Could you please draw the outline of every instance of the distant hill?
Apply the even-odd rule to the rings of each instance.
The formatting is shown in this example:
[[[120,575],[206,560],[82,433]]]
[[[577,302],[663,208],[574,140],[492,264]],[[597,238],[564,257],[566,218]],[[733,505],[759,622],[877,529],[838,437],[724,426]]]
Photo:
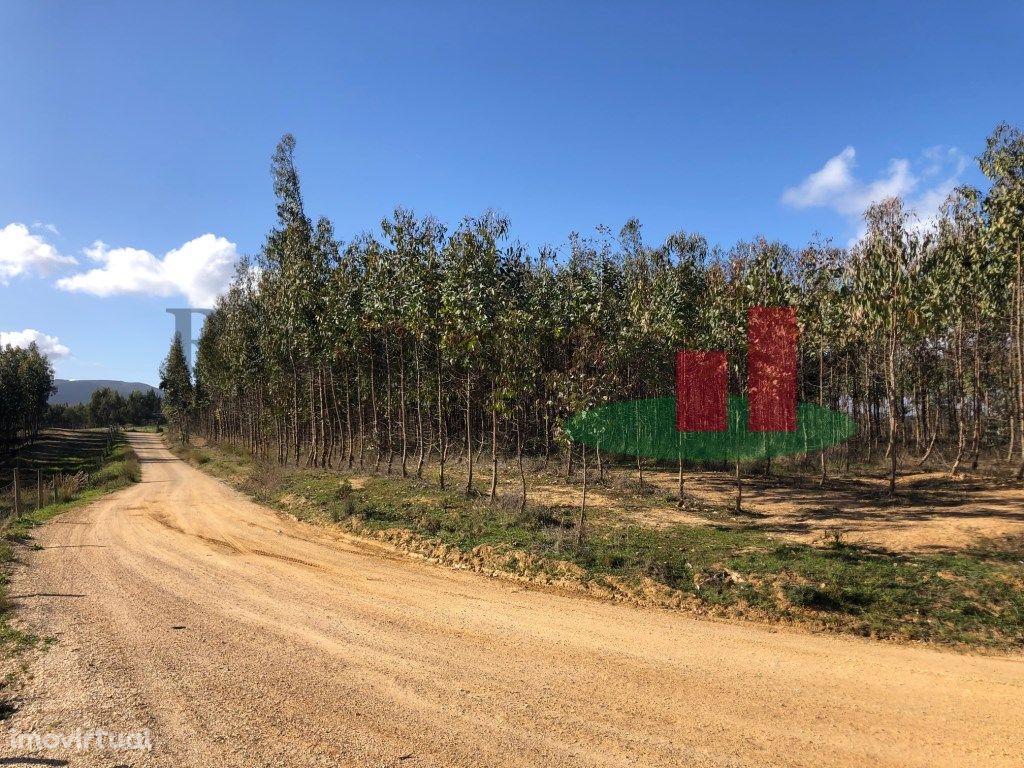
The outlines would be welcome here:
[[[147,392],[154,389],[160,394],[156,387],[140,382],[128,382],[113,380],[74,380],[54,379],[58,391],[48,400],[52,404],[67,404],[74,405],[89,402],[94,391],[104,388],[111,388],[126,397],[133,391]]]

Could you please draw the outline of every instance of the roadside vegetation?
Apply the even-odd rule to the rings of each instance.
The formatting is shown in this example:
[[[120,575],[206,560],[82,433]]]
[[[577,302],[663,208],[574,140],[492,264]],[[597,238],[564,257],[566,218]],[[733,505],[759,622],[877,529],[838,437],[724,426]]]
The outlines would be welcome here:
[[[585,540],[577,545],[572,532],[577,509],[569,505],[520,505],[513,499],[492,505],[483,494],[468,498],[461,490],[440,491],[432,483],[364,473],[288,467],[252,459],[242,448],[174,446],[183,459],[238,486],[258,500],[305,520],[377,539],[449,566],[512,577],[609,598],[726,617],[743,617],[877,638],[1004,650],[1024,648],[1024,537],[983,542],[961,551],[910,553],[853,545],[837,534],[817,547],[768,535],[749,519],[729,520],[728,510],[705,509],[711,518],[721,511],[721,521],[653,527],[627,521],[613,508],[594,509]],[[623,484],[622,503],[635,501],[635,491]]]
[[[14,607],[6,593],[9,566],[17,560],[19,551],[32,546],[31,531],[37,526],[62,513],[89,503],[106,494],[128,486],[142,478],[138,458],[119,432],[103,429],[86,430],[43,430],[34,442],[0,464],[0,654],[24,648],[35,640],[9,625]],[[21,502],[22,514],[16,517],[13,490],[13,467],[16,463],[24,480]]]

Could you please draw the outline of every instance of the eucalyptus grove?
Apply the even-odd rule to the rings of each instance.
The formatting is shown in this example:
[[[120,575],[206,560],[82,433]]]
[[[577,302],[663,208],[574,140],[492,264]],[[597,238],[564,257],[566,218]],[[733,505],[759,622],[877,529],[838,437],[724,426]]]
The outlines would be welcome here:
[[[569,414],[603,403],[672,394],[676,349],[723,350],[729,354],[731,392],[742,395],[746,388],[746,315],[752,305],[795,305],[799,324],[798,391],[801,399],[847,412],[859,423],[859,434],[845,447],[811,457],[825,483],[829,473],[884,458],[892,493],[900,463],[939,462],[954,473],[1013,452],[1024,469],[1024,141],[1016,130],[1002,125],[991,138],[980,164],[992,183],[989,192],[958,188],[933,222],[916,222],[896,198],[875,203],[865,213],[865,235],[849,250],[818,242],[800,250],[761,237],[721,250],[696,233],[676,233],[659,244],[646,243],[640,223],[631,219],[617,235],[603,226],[590,236],[572,233],[564,255],[545,247],[534,255],[511,237],[510,221],[491,211],[466,219],[451,231],[435,219],[398,208],[377,229],[341,245],[328,219],[314,223],[305,213],[291,136],[283,138],[271,162],[279,219],[254,263],[245,263],[203,328],[197,358],[193,426],[211,439],[241,444],[262,457],[316,466],[357,466],[418,477],[431,465],[444,487],[454,462],[469,494],[486,454],[487,496],[500,494],[503,460],[513,462],[508,479],[526,506],[525,456],[562,458],[568,478],[595,469],[601,481],[607,459],[599,445],[588,454],[568,442],[559,428]],[[680,502],[685,494],[685,462],[678,462]],[[645,462],[634,463],[642,486]]]

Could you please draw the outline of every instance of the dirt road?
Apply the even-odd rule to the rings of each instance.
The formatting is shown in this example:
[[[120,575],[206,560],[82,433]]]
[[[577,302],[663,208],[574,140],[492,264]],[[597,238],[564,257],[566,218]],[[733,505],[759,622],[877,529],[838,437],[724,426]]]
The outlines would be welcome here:
[[[11,587],[31,628],[58,640],[32,662],[22,708],[6,725],[15,731],[61,732],[100,727],[117,733],[150,729],[152,752],[41,750],[31,755],[74,765],[231,766],[506,766],[1021,765],[1024,748],[1024,660],[970,656],[712,621],[549,593],[400,558],[366,543],[283,518],[172,457],[155,436],[131,435],[145,472],[142,483],[52,522],[35,537],[41,548],[27,553]],[[0,736],[0,756],[14,752],[6,735]]]

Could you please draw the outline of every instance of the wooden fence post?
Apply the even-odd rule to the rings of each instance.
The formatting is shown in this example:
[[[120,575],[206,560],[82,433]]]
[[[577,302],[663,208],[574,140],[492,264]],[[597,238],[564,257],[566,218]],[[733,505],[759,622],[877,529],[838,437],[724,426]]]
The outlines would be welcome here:
[[[16,517],[20,517],[22,513],[21,506],[21,500],[20,496],[21,490],[19,470],[16,466],[13,471],[14,473],[14,508]]]
[[[42,473],[41,469],[37,469],[37,510],[42,508],[44,506],[43,499],[43,490]]]

